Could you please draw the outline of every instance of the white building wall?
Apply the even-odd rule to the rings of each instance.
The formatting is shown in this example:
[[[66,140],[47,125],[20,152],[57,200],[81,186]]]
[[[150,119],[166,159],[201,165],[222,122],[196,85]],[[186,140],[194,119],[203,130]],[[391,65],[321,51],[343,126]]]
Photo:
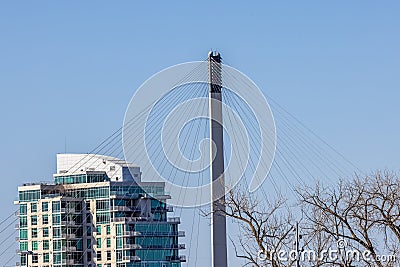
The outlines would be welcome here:
[[[141,182],[141,174],[140,167],[135,165],[116,158],[101,155],[91,154],[57,154],[57,174],[61,174],[66,173],[70,174],[73,173],[81,173],[87,171],[105,171],[109,178],[113,181],[131,181],[135,180],[137,182]]]

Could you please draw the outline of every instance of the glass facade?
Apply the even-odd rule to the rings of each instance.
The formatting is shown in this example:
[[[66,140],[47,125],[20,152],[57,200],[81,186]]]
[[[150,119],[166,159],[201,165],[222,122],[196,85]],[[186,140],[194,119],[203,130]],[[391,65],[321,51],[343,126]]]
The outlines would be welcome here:
[[[55,176],[55,184],[68,184],[87,183],[96,183],[100,182],[109,181],[109,180],[108,176],[104,173],[91,173],[89,174],[83,174],[71,175]]]

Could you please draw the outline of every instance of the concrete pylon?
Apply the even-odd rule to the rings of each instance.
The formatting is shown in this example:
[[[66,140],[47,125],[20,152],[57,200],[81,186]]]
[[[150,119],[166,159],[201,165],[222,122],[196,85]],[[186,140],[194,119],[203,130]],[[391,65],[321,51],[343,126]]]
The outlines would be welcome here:
[[[221,91],[222,87],[221,58],[220,53],[211,51],[208,56],[209,72],[209,105],[210,127],[210,155],[211,197],[211,220],[212,262],[212,267],[227,267],[227,249],[226,226],[226,218],[223,212],[225,209],[225,192],[224,169],[224,155],[223,136],[222,113],[222,96]],[[213,160],[213,155],[215,156]]]

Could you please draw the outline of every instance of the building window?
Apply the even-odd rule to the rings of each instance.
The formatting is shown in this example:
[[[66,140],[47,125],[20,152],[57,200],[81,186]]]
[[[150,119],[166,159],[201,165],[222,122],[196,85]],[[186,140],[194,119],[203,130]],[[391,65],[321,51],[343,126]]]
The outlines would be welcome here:
[[[49,237],[49,228],[45,227],[47,228],[43,228],[42,233],[43,231],[43,237]]]
[[[110,248],[111,246],[111,239],[109,238],[107,238],[107,248]]]
[[[123,245],[123,239],[121,237],[117,237],[116,241],[117,245],[117,249],[121,249]]]
[[[20,229],[20,240],[28,240],[28,230],[26,229]]]
[[[53,225],[60,225],[61,223],[61,214],[53,214],[52,217],[52,221]]]
[[[110,225],[107,225],[106,228],[106,234],[109,235],[111,234],[111,230]]]
[[[101,261],[102,257],[101,252],[97,252],[97,261]]]
[[[60,201],[54,201],[56,202],[52,202],[52,211],[53,213],[58,212],[62,211],[61,210],[60,203]]]
[[[20,207],[20,215],[26,215],[27,213],[27,205],[25,204],[21,204]]]
[[[36,254],[32,255],[32,263],[38,263],[38,256],[39,255]]]
[[[107,259],[108,261],[111,260],[111,251],[107,251]]]
[[[96,203],[96,210],[102,211],[106,211],[109,210],[109,200],[97,200]]]
[[[96,215],[96,220],[98,224],[102,224],[109,223],[110,221],[110,213],[108,212],[98,212]]]
[[[31,225],[37,225],[38,221],[37,220],[37,216],[35,215],[36,216],[31,216]]]
[[[91,239],[87,239],[87,249],[91,249]]]
[[[82,244],[82,240],[78,240],[76,243],[76,246],[78,250],[82,250],[83,249]]]
[[[86,228],[87,236],[91,236],[92,232],[92,230],[91,226],[87,226]]]
[[[53,237],[56,238],[60,238],[61,236],[61,228],[57,227],[55,228],[53,228]]]
[[[27,227],[27,217],[25,216],[21,216],[20,219],[20,227],[22,228]]]
[[[101,248],[102,242],[101,238],[97,238],[97,247],[98,249]]]
[[[101,225],[98,225],[97,228],[97,235],[101,235]]]
[[[88,262],[92,261],[92,254],[89,250],[87,253],[87,260]]]
[[[47,212],[48,210],[48,202],[42,202],[42,212]]]
[[[49,261],[49,253],[44,253],[43,256],[43,261],[46,263],[50,262]]]
[[[20,258],[21,260],[21,266],[26,266],[27,264],[27,255],[23,254],[23,256],[22,254]]]
[[[42,215],[42,223],[44,224],[48,224],[48,215]]]
[[[20,242],[20,251],[27,251],[28,249],[28,242]]]
[[[19,200],[22,202],[29,202],[36,201],[40,199],[40,190],[29,190],[25,191],[19,192]]]
[[[31,203],[31,212],[37,212],[37,203]]]
[[[53,264],[61,264],[61,253],[54,253],[53,256]]]
[[[31,231],[32,238],[37,238],[37,228],[32,228]]]
[[[53,242],[53,250],[56,251],[61,251],[62,245],[62,244],[60,240],[57,240]]]
[[[49,241],[48,240],[44,240],[43,243],[43,250],[49,250]]]
[[[117,224],[116,227],[116,235],[118,236],[122,236],[123,226],[122,224]]]
[[[33,251],[37,251],[38,249],[38,241],[32,241],[32,249]]]
[[[118,250],[116,254],[116,257],[117,261],[122,261],[122,250]]]

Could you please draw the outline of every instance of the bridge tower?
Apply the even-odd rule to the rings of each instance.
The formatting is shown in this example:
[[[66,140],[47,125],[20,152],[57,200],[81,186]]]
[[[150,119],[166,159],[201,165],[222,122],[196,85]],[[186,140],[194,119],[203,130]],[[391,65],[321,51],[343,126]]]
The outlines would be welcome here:
[[[210,166],[211,188],[211,231],[212,253],[212,267],[227,267],[226,215],[224,215],[225,207],[225,191],[224,168],[223,126],[222,121],[222,72],[221,57],[219,53],[210,51],[208,55],[209,85],[209,106],[210,128]],[[213,159],[213,154],[216,157]]]

